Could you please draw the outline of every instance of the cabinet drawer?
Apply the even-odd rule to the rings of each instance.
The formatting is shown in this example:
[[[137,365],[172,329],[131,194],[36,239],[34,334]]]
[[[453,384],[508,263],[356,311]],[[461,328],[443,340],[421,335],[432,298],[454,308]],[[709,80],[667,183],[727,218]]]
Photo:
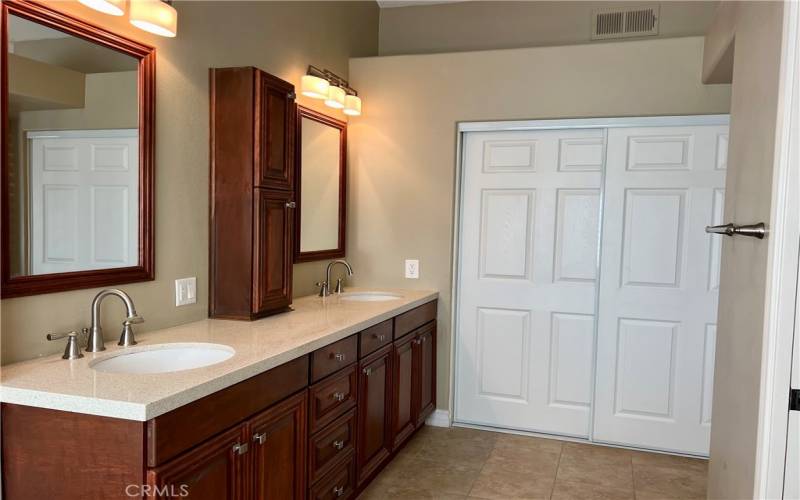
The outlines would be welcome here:
[[[328,472],[347,455],[353,452],[356,432],[356,413],[353,409],[332,423],[312,437],[309,442],[309,482],[313,484]]]
[[[392,342],[393,320],[390,319],[366,329],[359,334],[359,357],[363,358],[382,347]]]
[[[311,376],[312,382],[316,382],[333,373],[349,365],[357,360],[357,334],[314,351],[311,355]]]
[[[357,397],[357,365],[353,364],[348,368],[329,378],[312,386],[310,390],[310,423],[311,431],[315,432],[356,405]]]
[[[309,499],[313,500],[339,500],[351,498],[354,494],[356,485],[355,480],[355,457],[352,453],[348,459],[334,468],[330,473],[325,476],[310,489]]]
[[[394,338],[398,339],[425,324],[436,319],[437,307],[437,301],[434,300],[402,314],[397,316],[394,320]]]

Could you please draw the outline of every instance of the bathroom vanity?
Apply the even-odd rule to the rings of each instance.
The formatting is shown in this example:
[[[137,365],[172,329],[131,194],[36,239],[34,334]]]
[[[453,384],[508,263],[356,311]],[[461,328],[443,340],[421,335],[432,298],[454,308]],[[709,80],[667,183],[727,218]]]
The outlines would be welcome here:
[[[5,498],[114,498],[145,497],[223,499],[350,498],[365,487],[424,422],[435,406],[436,292],[392,291],[378,294],[352,292],[325,298],[307,297],[295,300],[294,311],[251,322],[211,319],[138,335],[139,345],[132,348],[111,347],[103,353],[87,353],[83,359],[63,360],[56,356],[5,366],[2,373],[2,434],[3,494]],[[200,368],[162,373],[122,373],[97,369],[105,360],[141,351],[196,345],[200,342],[236,351],[227,360]]]

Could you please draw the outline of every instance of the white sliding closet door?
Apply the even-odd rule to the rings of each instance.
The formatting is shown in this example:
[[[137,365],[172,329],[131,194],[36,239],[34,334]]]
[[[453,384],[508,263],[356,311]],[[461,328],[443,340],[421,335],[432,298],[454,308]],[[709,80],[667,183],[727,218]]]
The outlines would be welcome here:
[[[710,432],[721,237],[705,234],[704,226],[722,222],[728,126],[690,126],[684,127],[609,128],[608,132],[602,253],[601,260],[594,440],[702,455],[708,454]]]
[[[455,418],[460,422],[585,437],[589,435],[591,393],[593,384],[594,322],[598,224],[604,133],[603,129],[573,130],[478,132],[465,134],[463,165],[462,217],[461,221]]]

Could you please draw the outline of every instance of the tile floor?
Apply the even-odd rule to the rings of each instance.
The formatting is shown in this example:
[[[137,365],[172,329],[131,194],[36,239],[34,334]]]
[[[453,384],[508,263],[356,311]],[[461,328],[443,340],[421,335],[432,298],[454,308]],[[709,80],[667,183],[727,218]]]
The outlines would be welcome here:
[[[703,460],[648,453],[547,439],[459,428],[448,429],[424,427],[358,498],[367,500],[392,499],[582,499],[705,499],[707,462]]]

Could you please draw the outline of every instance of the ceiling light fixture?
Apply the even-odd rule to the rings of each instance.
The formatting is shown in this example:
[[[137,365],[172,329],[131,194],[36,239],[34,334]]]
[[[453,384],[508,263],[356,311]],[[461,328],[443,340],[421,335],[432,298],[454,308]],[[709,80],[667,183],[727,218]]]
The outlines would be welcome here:
[[[88,7],[103,13],[115,16],[122,16],[125,11],[125,0],[79,0],[80,3]]]
[[[130,9],[130,23],[143,30],[160,36],[169,37],[175,37],[177,32],[177,12],[171,4],[171,0],[131,0]]]
[[[326,105],[332,108],[341,110],[349,116],[357,116],[361,115],[362,104],[356,90],[350,87],[347,80],[326,69],[320,69],[310,64],[306,73],[301,80],[301,94],[318,99],[324,99]]]

